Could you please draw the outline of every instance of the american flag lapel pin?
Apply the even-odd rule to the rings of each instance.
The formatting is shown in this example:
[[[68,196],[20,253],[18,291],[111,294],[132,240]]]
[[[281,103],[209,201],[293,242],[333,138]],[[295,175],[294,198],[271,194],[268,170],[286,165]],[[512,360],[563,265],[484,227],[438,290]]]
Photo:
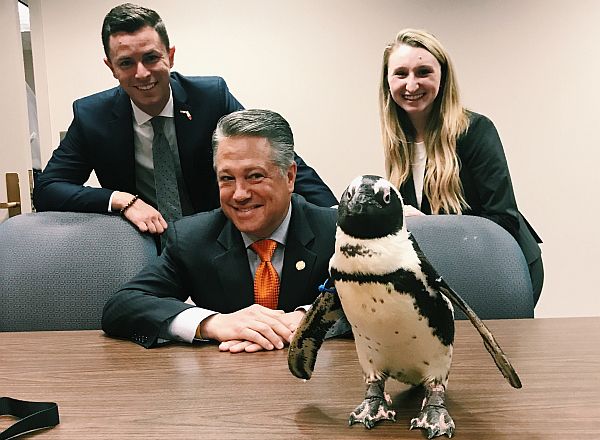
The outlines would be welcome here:
[[[184,114],[188,119],[189,120],[191,121],[192,120],[192,116],[190,112],[186,110],[182,110],[178,111],[182,114]]]

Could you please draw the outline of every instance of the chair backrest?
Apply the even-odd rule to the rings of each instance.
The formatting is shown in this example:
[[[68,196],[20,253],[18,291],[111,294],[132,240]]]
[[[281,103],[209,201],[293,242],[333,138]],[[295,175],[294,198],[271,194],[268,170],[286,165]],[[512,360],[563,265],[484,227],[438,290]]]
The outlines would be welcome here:
[[[475,311],[483,319],[522,318],[532,318],[534,314],[533,293],[527,263],[519,246],[513,237],[505,230],[495,223],[483,217],[450,215],[408,216],[407,229],[411,231],[427,258],[448,283]],[[465,315],[455,306],[455,315],[457,319],[465,319]]]
[[[60,212],[44,212],[16,216],[0,224],[0,331],[100,329],[102,309],[107,298],[123,283],[133,276],[147,263],[156,257],[157,251],[154,239],[139,232],[125,220],[115,215]]]

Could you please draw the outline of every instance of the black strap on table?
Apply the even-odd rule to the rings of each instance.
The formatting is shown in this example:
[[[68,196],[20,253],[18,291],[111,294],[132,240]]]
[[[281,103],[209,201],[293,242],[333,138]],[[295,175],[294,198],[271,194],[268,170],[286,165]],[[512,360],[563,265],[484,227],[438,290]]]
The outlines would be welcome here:
[[[28,432],[45,428],[53,427],[59,423],[59,419],[58,404],[51,402],[35,402],[18,400],[8,397],[0,397],[0,416],[5,415],[10,415],[21,419],[8,428],[4,431],[0,433],[0,440],[6,440],[14,438]]]

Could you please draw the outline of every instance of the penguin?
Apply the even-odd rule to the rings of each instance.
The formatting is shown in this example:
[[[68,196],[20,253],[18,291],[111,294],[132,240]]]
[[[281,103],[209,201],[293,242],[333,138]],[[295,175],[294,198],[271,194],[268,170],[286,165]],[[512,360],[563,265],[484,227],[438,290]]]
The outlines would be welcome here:
[[[424,396],[420,411],[411,421],[410,429],[416,428],[425,429],[428,438],[444,435],[451,437],[455,430],[455,424],[444,403],[452,357],[455,327],[453,303],[461,309],[479,332],[488,351],[511,386],[521,388],[521,380],[489,330],[470,307],[445,281],[432,266],[405,225],[403,201],[399,192],[389,181],[379,176],[365,175],[354,179],[343,193],[338,209],[335,250],[330,262],[330,278],[322,287],[319,295],[299,326],[289,346],[288,363],[291,373],[301,379],[310,379],[315,365],[317,353],[329,328],[340,319],[346,318],[351,326],[357,353],[367,387],[364,400],[350,413],[349,424],[361,423],[369,429],[382,420],[395,421],[395,412],[391,407],[391,397],[384,391],[386,380],[391,378],[411,386],[423,386]]]

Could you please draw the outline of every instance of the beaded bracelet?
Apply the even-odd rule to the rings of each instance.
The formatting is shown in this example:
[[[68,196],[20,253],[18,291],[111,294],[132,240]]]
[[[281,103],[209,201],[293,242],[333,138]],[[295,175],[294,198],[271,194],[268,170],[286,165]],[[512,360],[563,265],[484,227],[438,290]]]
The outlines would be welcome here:
[[[124,215],[127,209],[130,208],[139,197],[139,195],[135,195],[120,211],[120,215]]]

